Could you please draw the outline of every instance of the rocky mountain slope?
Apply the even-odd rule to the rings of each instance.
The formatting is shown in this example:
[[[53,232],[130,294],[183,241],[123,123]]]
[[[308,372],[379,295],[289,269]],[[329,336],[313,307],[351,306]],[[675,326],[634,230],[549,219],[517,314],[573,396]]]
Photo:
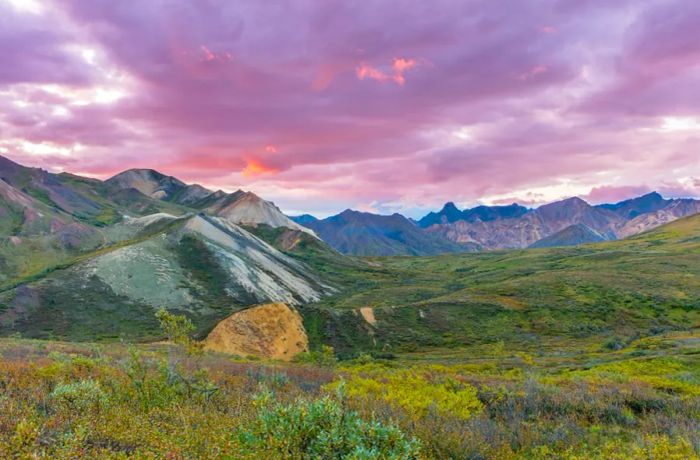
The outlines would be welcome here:
[[[269,201],[264,200],[253,193],[249,192],[244,192],[240,190],[215,201],[204,209],[210,214],[222,217],[232,222],[243,225],[254,226],[263,224],[275,228],[284,227],[304,231],[310,234],[315,235],[310,229],[298,224],[282,213],[282,211]]]
[[[677,199],[673,200],[666,200],[669,202],[665,206],[652,212],[642,214],[638,214],[635,218],[625,223],[617,232],[618,238],[623,238],[628,237],[676,220],[683,217],[700,213],[700,201],[689,199]]]
[[[289,305],[300,305],[314,302],[334,291],[308,266],[284,254],[240,227],[224,219],[203,214],[177,217],[162,215],[127,220],[114,227],[125,239],[119,243],[87,253],[38,277],[0,291],[0,332],[19,331],[30,337],[59,336],[73,338],[134,336],[142,338],[157,331],[152,314],[159,307],[188,314],[203,332],[218,320],[250,305],[268,302],[283,302]]]
[[[303,234],[323,245],[311,231],[291,221],[273,204],[247,192],[213,192],[152,170],[130,170],[104,181],[64,173],[53,174],[38,168],[27,168],[0,156],[0,333],[20,332],[31,337],[63,337],[76,339],[127,336],[143,339],[154,333],[153,308],[163,307],[190,315],[202,333],[232,312],[260,303],[283,302],[289,305],[313,303],[334,289],[306,264],[288,256],[240,226],[283,229]]]
[[[700,212],[700,201],[685,199],[664,199],[656,192],[641,197],[610,205],[593,206],[581,199],[576,197],[544,205],[535,209],[527,209],[517,205],[488,207],[481,206],[470,210],[459,211],[453,204],[449,203],[438,213],[430,213],[418,222],[427,232],[439,235],[452,241],[477,244],[486,249],[524,248],[565,229],[580,224],[599,234],[605,239],[618,239],[642,232],[684,216],[690,215]]]
[[[584,224],[575,224],[565,228],[536,242],[528,247],[533,248],[560,247],[567,246],[575,246],[583,244],[605,241],[606,239],[604,236]]]
[[[340,214],[328,218],[307,223],[306,225],[317,233],[321,239],[343,254],[384,256],[395,255],[432,255],[451,252],[466,252],[478,250],[478,245],[471,243],[463,244],[450,241],[440,235],[436,235],[425,232],[409,220],[399,214],[384,216],[350,210],[346,210]]]
[[[173,202],[185,205],[193,205],[214,193],[197,184],[192,185],[188,185],[176,178],[171,176],[167,176],[151,169],[131,169],[118,174],[107,180],[105,184],[112,189],[117,190],[134,189],[149,197],[165,201]]]

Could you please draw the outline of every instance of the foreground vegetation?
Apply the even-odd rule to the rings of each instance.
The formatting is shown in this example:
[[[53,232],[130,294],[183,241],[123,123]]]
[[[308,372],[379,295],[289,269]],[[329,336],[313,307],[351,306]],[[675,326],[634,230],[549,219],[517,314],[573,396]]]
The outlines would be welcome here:
[[[449,350],[429,356],[408,354],[393,360],[375,360],[365,354],[351,361],[336,362],[330,349],[301,356],[297,363],[278,363],[236,359],[230,356],[205,353],[180,330],[187,323],[168,317],[160,317],[172,344],[129,346],[4,339],[0,341],[0,458],[283,458],[422,459],[437,458],[624,459],[629,458],[674,459],[700,458],[700,333],[667,333],[634,341],[615,351],[582,353],[575,360],[558,350],[536,356],[511,350],[502,342],[475,351],[463,350],[458,358]]]

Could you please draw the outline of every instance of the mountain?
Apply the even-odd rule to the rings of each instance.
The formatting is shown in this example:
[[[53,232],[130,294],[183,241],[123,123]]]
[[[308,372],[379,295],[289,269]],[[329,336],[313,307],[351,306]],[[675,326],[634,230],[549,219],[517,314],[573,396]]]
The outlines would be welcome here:
[[[441,211],[429,213],[418,221],[418,225],[423,228],[427,228],[433,225],[451,223],[462,220],[470,222],[488,221],[521,217],[528,212],[528,209],[515,203],[507,206],[478,206],[474,208],[461,211],[457,208],[453,202],[449,202],[444,205]]]
[[[432,255],[450,252],[468,252],[477,250],[478,246],[474,244],[462,244],[449,241],[440,236],[427,233],[400,214],[385,216],[350,210],[346,210],[340,214],[321,220],[306,225],[316,232],[321,239],[343,254],[384,256],[391,255]]]
[[[640,197],[615,204],[592,206],[580,198],[575,197],[544,205],[534,209],[529,209],[516,205],[497,207],[482,207],[457,212],[450,206],[445,205],[449,212],[431,213],[419,221],[426,231],[456,242],[477,244],[487,249],[525,248],[573,225],[581,224],[598,233],[605,239],[615,239],[622,238],[645,231],[678,218],[700,212],[700,202],[696,200],[665,200],[657,193],[651,193]]]
[[[197,184],[192,185],[188,185],[174,177],[165,175],[157,171],[150,169],[131,169],[118,174],[105,181],[105,184],[109,187],[116,190],[121,190],[134,189],[149,197],[165,201],[173,202],[184,205],[192,205],[202,200],[212,194],[213,192]]]
[[[683,217],[695,214],[700,213],[700,201],[691,199],[674,199],[667,202],[666,206],[653,212],[642,214],[627,222],[618,230],[618,237],[623,238],[634,235],[673,221]]]
[[[672,200],[665,200],[658,192],[651,192],[651,193],[635,198],[619,202],[615,204],[603,204],[598,206],[598,207],[612,211],[626,219],[633,219],[639,215],[657,211],[669,205]]]
[[[48,251],[52,248],[72,249],[87,245],[96,245],[97,233],[96,229],[74,218],[70,215],[60,210],[51,207],[16,189],[0,178],[0,237],[10,237],[12,245],[9,249],[15,248],[42,236],[49,247],[44,250]],[[4,248],[0,252],[0,263],[9,250]],[[5,277],[10,271],[9,267],[5,265]],[[34,245],[34,251],[42,247]],[[1,282],[4,274],[0,274]]]
[[[575,224],[581,223],[606,236],[606,238],[614,237],[614,228],[622,222],[622,218],[607,210],[595,208],[579,198],[571,198],[545,205],[533,210],[525,210],[521,207],[501,207],[509,210],[508,217],[498,217],[491,213],[492,218],[486,221],[476,217],[471,220],[459,220],[449,224],[434,225],[426,229],[427,232],[440,235],[452,241],[477,244],[486,249],[525,248],[539,240]]]
[[[251,305],[270,302],[283,302],[288,305],[300,305],[316,301],[333,290],[307,265],[288,256],[226,219],[203,214],[178,217],[162,214],[154,216],[130,219],[116,225],[113,231],[123,237],[118,243],[85,253],[37,277],[28,277],[24,281],[0,290],[0,332],[19,331],[30,337],[58,336],[74,339],[101,338],[125,336],[139,338],[152,336],[158,331],[152,314],[163,306],[169,310],[187,314],[196,324],[201,334],[208,331],[215,323],[234,312]]]
[[[309,214],[301,214],[303,215],[295,216],[289,216],[290,219],[295,222],[301,225],[305,225],[318,221],[316,217]]]
[[[607,239],[604,236],[584,224],[578,223],[565,228],[553,234],[539,240],[528,247],[533,248],[560,247],[567,246],[576,246],[582,244],[605,241]]]
[[[209,214],[225,218],[234,223],[243,225],[252,226],[264,224],[274,228],[285,227],[304,231],[313,234],[309,229],[298,224],[286,216],[272,203],[262,199],[253,193],[240,190],[230,194],[220,191],[213,192],[197,184],[189,185],[172,176],[168,176],[151,169],[133,169],[121,173],[107,180],[105,184],[113,190],[123,193],[129,193],[135,190],[151,198],[174,203],[194,209],[205,211]]]
[[[467,210],[463,211],[463,219],[471,222],[482,221],[488,221],[500,219],[509,219],[521,217],[529,211],[529,209],[514,203],[510,205],[500,206],[480,206]]]
[[[503,340],[514,344],[547,345],[552,340],[590,340],[598,343],[614,334],[627,337],[662,330],[686,330],[698,325],[700,216],[680,217],[700,211],[697,200],[666,200],[662,208],[654,196],[608,209],[574,198],[524,211],[518,207],[481,207],[461,212],[463,219],[422,228],[398,214],[383,216],[351,211],[307,224],[339,251],[363,255],[432,255],[491,247],[573,244],[591,240],[596,233],[608,240],[643,231],[626,239],[562,248],[546,248],[535,251],[499,251],[420,258],[394,257],[366,259],[344,256],[302,228],[290,225],[277,207],[248,192],[213,192],[187,206],[176,201],[184,189],[178,180],[162,179],[154,189],[147,173],[145,183],[128,182],[155,196],[147,195],[133,186],[28,168],[2,158],[0,176],[0,335],[18,332],[28,337],[92,340],[110,339],[145,340],[161,338],[153,312],[160,307],[189,316],[202,339],[222,320],[261,303],[284,303],[300,313],[310,350],[329,343],[345,357],[364,349],[376,352],[408,351],[417,346],[433,347],[488,344]],[[249,318],[235,323],[251,329]],[[448,240],[442,231],[457,239],[468,244]],[[674,220],[653,230],[647,229]]]
[[[64,213],[78,219],[88,220],[102,214],[106,207],[101,201],[99,196],[89,196],[65,184],[62,176],[50,173],[39,168],[30,168],[19,165],[4,157],[0,157],[0,179],[13,188],[27,196],[56,212]]]
[[[439,212],[431,212],[418,221],[418,225],[423,228],[426,228],[432,225],[446,223],[454,222],[463,218],[463,214],[456,206],[453,202],[447,202]]]
[[[247,286],[255,285],[257,294],[244,297],[231,295],[242,305],[266,301],[281,301],[296,305],[290,294],[306,303],[316,298],[284,287],[291,278],[284,267],[291,259],[279,259],[280,252],[235,224],[244,225],[260,234],[268,227],[290,230],[284,244],[286,249],[295,249],[297,245],[313,246],[292,232],[299,232],[317,240],[312,231],[289,220],[277,207],[253,194],[241,191],[231,194],[220,191],[212,192],[197,185],[188,185],[177,179],[152,170],[129,170],[106,181],[82,177],[67,173],[53,174],[38,168],[25,167],[0,156],[0,292],[26,292],[28,284],[38,280],[47,280],[93,255],[117,254],[138,247],[135,243],[143,243],[149,233],[173,226],[188,226],[176,223],[186,218],[192,225],[203,220],[238,229],[266,246],[256,251],[247,259],[226,257],[250,276]],[[129,261],[134,260],[137,265],[155,259],[169,261],[178,256],[170,244],[168,251],[160,249],[153,253],[139,249],[136,257],[117,262],[137,274],[140,269],[129,266]],[[139,278],[153,285],[148,289],[159,290],[166,274],[159,272],[157,278],[145,274]],[[38,306],[62,302],[60,295],[43,297],[33,293]],[[197,305],[195,294],[178,297],[184,305]],[[274,250],[276,255],[264,263],[261,253]],[[94,275],[83,273],[85,286],[91,285]],[[64,281],[66,286],[82,286],[76,278]],[[88,296],[100,297],[88,289]],[[169,285],[168,289],[174,293],[178,290]],[[279,289],[289,294],[274,294]],[[0,312],[6,306],[0,300]],[[336,252],[332,257],[343,257]],[[178,237],[168,236],[169,241]]]
[[[541,223],[544,233],[551,234],[574,224],[583,224],[609,237],[614,237],[614,230],[621,220],[618,216],[606,210],[597,208],[592,206],[580,198],[576,197],[572,197],[564,200],[544,205],[531,212],[538,217]]]
[[[313,231],[295,222],[281,212],[282,211],[271,202],[264,200],[251,192],[244,192],[239,190],[216,201],[205,209],[210,214],[222,217],[232,222],[243,225],[254,226],[263,224],[275,228],[283,227],[303,231],[313,235]]]

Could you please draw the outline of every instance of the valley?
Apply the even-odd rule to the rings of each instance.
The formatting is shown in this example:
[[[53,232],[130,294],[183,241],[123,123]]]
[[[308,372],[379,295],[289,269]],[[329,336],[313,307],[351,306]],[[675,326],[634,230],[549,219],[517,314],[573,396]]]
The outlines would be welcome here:
[[[129,170],[105,182],[22,167],[5,161],[1,176],[0,299],[0,384],[11,399],[0,397],[0,455],[32,452],[41,458],[158,456],[165,445],[175,458],[258,458],[292,451],[288,458],[302,458],[302,452],[331,447],[305,445],[299,414],[314,413],[313,428],[337,438],[334,452],[383,452],[372,458],[698,458],[697,404],[700,393],[700,217],[692,200],[665,200],[655,194],[609,206],[592,207],[578,198],[531,210],[516,205],[460,211],[453,205],[419,223],[402,217],[347,211],[329,219],[288,218],[273,204],[249,192],[212,191],[151,170]],[[281,426],[290,426],[281,446],[264,441]],[[472,237],[460,242],[462,228]]]

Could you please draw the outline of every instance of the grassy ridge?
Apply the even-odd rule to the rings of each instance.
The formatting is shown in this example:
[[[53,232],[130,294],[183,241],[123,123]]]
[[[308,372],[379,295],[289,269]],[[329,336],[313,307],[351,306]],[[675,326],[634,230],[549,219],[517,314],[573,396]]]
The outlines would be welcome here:
[[[404,351],[426,346],[445,347],[470,346],[502,340],[522,346],[540,346],[555,338],[584,339],[599,343],[616,338],[623,341],[668,330],[684,330],[700,326],[700,216],[693,216],[626,240],[568,248],[503,251],[416,258],[412,257],[368,258],[362,271],[334,268],[336,276],[345,278],[342,293],[319,302],[312,310],[339,311],[372,307],[377,321],[376,327],[370,327],[364,342],[376,348]],[[358,339],[345,345],[348,350],[357,349]],[[326,263],[315,261],[327,271],[333,271]],[[321,340],[331,340],[334,327]]]

